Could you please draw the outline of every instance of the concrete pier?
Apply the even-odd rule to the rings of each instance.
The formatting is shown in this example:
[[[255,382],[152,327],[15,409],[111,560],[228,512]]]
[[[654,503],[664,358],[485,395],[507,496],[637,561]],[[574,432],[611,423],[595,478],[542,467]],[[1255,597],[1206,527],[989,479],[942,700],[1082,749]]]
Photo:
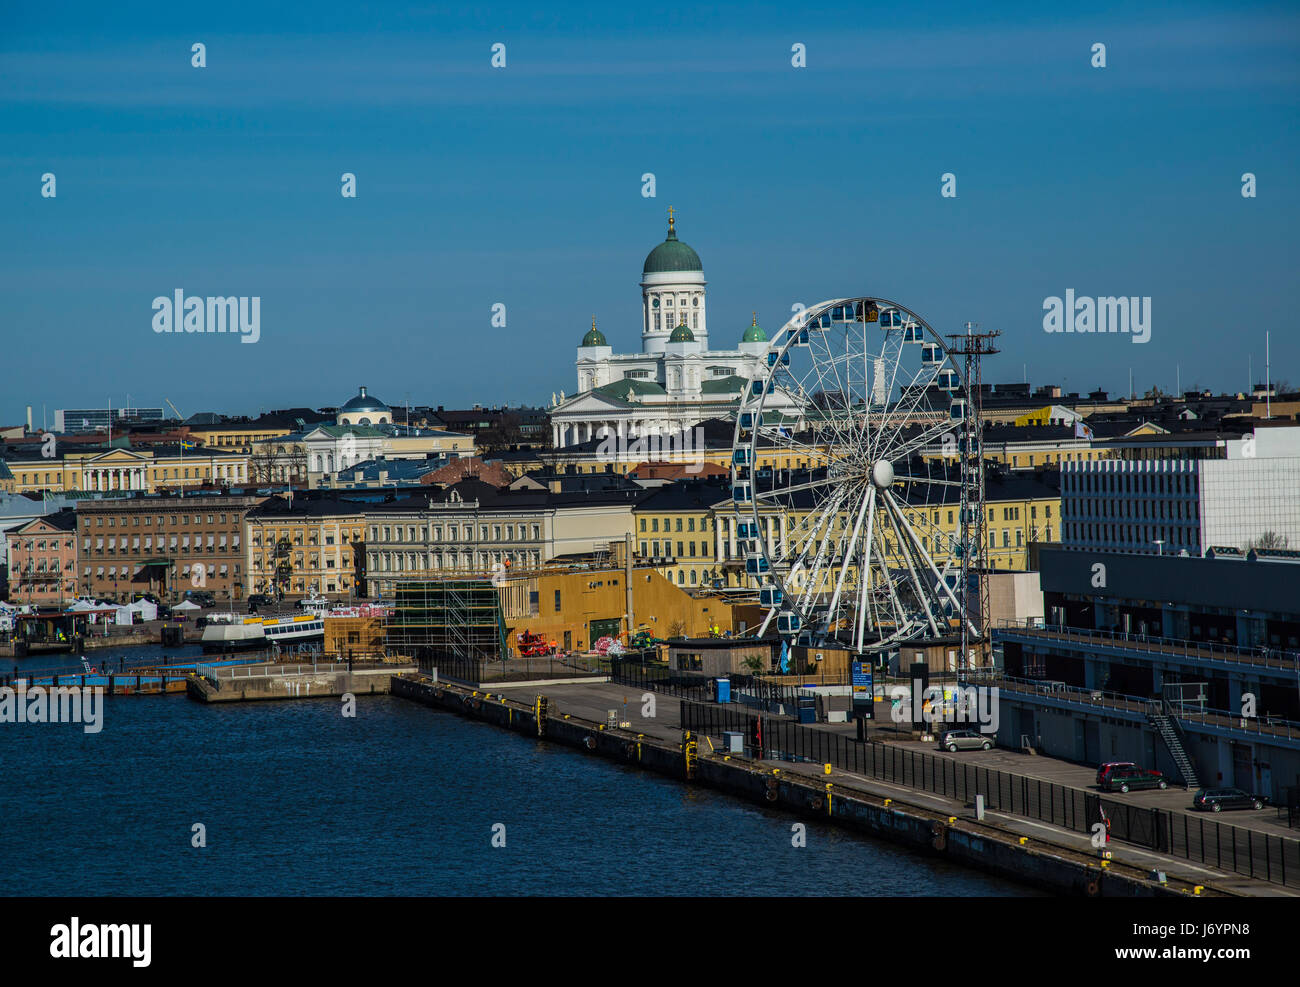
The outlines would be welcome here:
[[[384,663],[322,663],[318,664],[268,664],[215,668],[200,667],[199,673],[187,680],[187,693],[193,700],[209,703],[295,699],[318,697],[339,697],[346,694],[359,695],[388,694],[394,675],[414,671],[414,667]]]

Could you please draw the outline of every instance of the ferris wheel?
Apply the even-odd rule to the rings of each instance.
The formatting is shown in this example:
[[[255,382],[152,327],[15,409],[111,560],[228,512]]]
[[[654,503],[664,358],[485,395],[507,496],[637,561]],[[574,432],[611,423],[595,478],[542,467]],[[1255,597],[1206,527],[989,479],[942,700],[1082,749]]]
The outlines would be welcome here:
[[[963,627],[977,633],[966,608],[966,565],[982,538],[982,505],[969,497],[970,403],[964,379],[941,337],[912,311],[884,299],[860,297],[830,300],[800,311],[777,333],[766,356],[766,375],[752,379],[740,402],[733,441],[731,478],[737,552],[767,614],[757,634],[764,635],[775,619],[779,634],[799,644],[846,647],[860,653],[887,650],[903,642],[961,634]]]

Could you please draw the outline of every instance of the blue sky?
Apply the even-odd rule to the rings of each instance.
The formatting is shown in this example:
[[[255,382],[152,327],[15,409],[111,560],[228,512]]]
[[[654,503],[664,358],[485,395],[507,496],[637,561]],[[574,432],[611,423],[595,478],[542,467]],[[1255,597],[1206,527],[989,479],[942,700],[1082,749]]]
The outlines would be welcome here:
[[[392,404],[537,403],[574,388],[574,349],[594,314],[617,352],[639,348],[639,267],[676,206],[681,237],[700,252],[709,281],[710,341],[731,346],[756,310],[762,326],[779,327],[795,303],[872,293],[904,303],[944,332],[969,319],[1005,333],[985,379],[1062,383],[1075,390],[1157,385],[1243,389],[1250,357],[1261,380],[1265,330],[1271,330],[1273,374],[1300,386],[1294,295],[1297,273],[1300,15],[1292,5],[1108,3],[1059,7],[1041,4],[734,5],[690,6],[489,4],[462,10],[415,4],[226,3],[9,3],[0,15],[0,423],[17,423],[25,409],[133,403],[246,414],[280,406],[341,404],[361,384]],[[1071,288],[1079,294],[1152,296],[1152,341],[1043,333],[1043,300]],[[180,287],[188,294],[261,296],[261,340],[153,333],[151,301]],[[341,173],[357,175],[357,199],[339,196]],[[1090,67],[1092,43],[1107,44],[1107,68]],[[192,43],[207,45],[207,68],[190,67]],[[957,198],[940,197],[942,173],[957,175]],[[506,44],[507,68],[489,66],[493,42]],[[807,45],[807,69],[790,66],[793,43]],[[1242,173],[1257,175],[1258,197],[1241,197]],[[57,175],[57,198],[40,197],[43,173]],[[642,173],[657,175],[657,197],[641,196]],[[507,327],[490,326],[495,302],[507,305]]]

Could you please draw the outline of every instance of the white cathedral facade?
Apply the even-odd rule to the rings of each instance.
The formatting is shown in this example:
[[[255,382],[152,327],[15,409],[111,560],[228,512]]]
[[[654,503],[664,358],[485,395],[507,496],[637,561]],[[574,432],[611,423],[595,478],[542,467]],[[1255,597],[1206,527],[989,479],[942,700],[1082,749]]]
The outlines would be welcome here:
[[[578,394],[556,403],[551,410],[554,446],[560,448],[612,435],[629,438],[678,433],[706,419],[734,417],[735,406],[749,380],[767,373],[768,338],[755,320],[744,331],[735,349],[710,350],[705,277],[698,253],[678,239],[671,207],[667,237],[646,258],[641,278],[642,314],[641,352],[616,355],[594,320],[577,351]]]

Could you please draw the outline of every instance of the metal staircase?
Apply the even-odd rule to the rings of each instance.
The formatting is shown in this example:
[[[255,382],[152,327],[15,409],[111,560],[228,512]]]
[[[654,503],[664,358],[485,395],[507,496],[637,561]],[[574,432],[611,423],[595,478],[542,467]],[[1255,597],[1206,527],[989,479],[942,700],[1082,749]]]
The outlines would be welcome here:
[[[1163,740],[1189,791],[1201,787],[1194,768],[1185,750],[1173,718],[1169,714],[1166,702],[1154,701],[1148,704],[1146,715],[1147,719]]]

